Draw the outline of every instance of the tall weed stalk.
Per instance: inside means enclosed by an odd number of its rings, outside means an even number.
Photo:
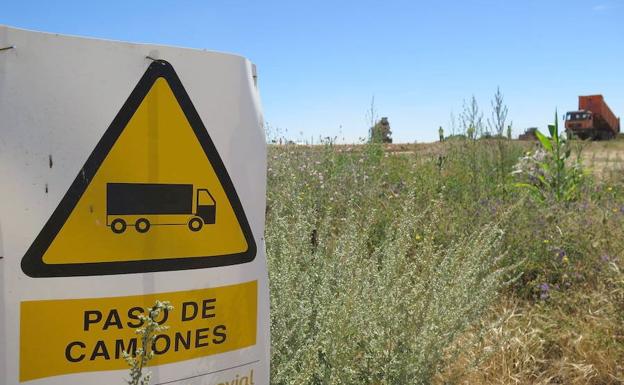
[[[559,134],[557,111],[555,117],[554,124],[548,125],[550,138],[536,129],[535,134],[541,145],[541,149],[533,154],[529,153],[517,164],[514,173],[524,180],[515,185],[528,190],[541,201],[552,199],[559,202],[576,200],[580,193],[579,189],[583,179],[580,151],[576,154],[575,160],[571,158],[572,148],[570,140]]]

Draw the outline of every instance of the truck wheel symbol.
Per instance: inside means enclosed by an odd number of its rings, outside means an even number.
[[[151,226],[149,221],[145,218],[139,218],[135,223],[135,230],[140,233],[145,233],[149,231],[150,227]]]
[[[112,221],[110,226],[112,231],[117,234],[121,234],[125,231],[127,226],[126,222],[122,219],[117,218]]]
[[[188,223],[188,226],[191,231],[196,232],[200,230],[203,226],[203,221],[200,219],[202,218],[194,217],[196,218],[192,218]]]

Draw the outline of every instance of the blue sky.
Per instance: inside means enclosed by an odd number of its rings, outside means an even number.
[[[602,93],[617,116],[624,114],[624,0],[422,1],[234,1],[135,1],[10,1],[6,0],[0,10],[0,24],[37,30],[110,39],[201,48],[242,54],[257,64],[266,122],[274,129],[295,140],[337,135],[340,141],[354,142],[367,134],[367,112],[374,94],[377,115],[389,117],[395,142],[431,141],[438,137],[437,128],[440,124],[448,130],[451,112],[459,115],[463,100],[475,95],[487,118],[490,113],[490,100],[498,85],[502,88],[516,135],[531,125],[543,127],[551,120],[556,107],[562,112],[576,108],[578,94]]]

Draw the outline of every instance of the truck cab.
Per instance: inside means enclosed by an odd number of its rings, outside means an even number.
[[[593,129],[593,115],[591,111],[583,110],[579,110],[577,111],[571,111],[566,114],[565,125],[566,131],[572,131],[580,137],[583,130],[588,131]],[[586,133],[589,134],[589,132]]]

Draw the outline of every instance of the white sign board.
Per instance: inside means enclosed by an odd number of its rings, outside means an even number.
[[[0,257],[0,384],[13,385],[22,383],[54,385],[123,384],[129,372],[121,353],[141,347],[134,330],[141,325],[138,317],[157,300],[170,302],[175,307],[159,319],[170,329],[159,333],[152,345],[155,355],[148,368],[152,373],[152,384],[269,384],[269,308],[264,234],[266,148],[254,66],[244,57],[196,50],[85,39],[26,31],[0,26]]]

